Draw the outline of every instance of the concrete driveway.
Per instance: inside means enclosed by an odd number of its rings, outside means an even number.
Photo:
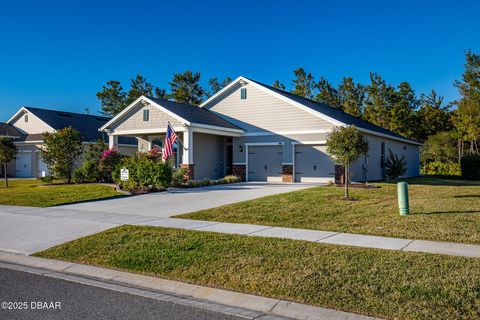
[[[122,198],[45,208],[40,208],[9,206],[0,206],[0,250],[29,254],[38,251],[81,237],[95,233],[124,224],[146,224],[150,221],[166,218],[176,215],[257,198],[265,196],[293,191],[315,186],[310,184],[254,183],[239,183],[234,184],[188,189],[178,189],[165,192]]]
[[[173,189],[167,192],[155,193],[131,197],[84,203],[61,206],[56,208],[80,210],[80,211],[113,213],[134,214],[159,218],[165,218],[180,214],[187,213],[253,199],[270,195],[294,191],[314,186],[310,184],[256,183],[251,182],[249,183],[242,183],[185,189]]]

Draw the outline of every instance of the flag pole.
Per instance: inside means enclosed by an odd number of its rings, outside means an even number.
[[[182,141],[176,133],[174,129],[173,128],[173,127],[169,121],[167,121],[167,126],[170,126],[172,130],[175,134],[177,136],[177,140],[179,141],[182,146],[182,147],[184,150],[188,150],[188,148],[185,148],[185,147]]]

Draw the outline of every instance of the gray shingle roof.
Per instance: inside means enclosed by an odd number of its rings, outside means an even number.
[[[66,127],[71,127],[79,131],[82,136],[82,140],[85,142],[93,142],[103,138],[104,141],[108,141],[108,137],[105,133],[99,132],[99,129],[112,118],[100,116],[84,114],[61,111],[37,108],[29,107],[24,107],[30,112],[52,127],[53,129],[58,130],[62,129]],[[119,144],[127,144],[136,145],[138,141],[134,138],[126,137],[119,137]],[[25,141],[34,139],[41,140],[41,135],[37,134],[32,134],[25,138]]]
[[[150,97],[146,97],[149,99],[157,103],[168,110],[182,118],[192,123],[222,127],[231,129],[244,130],[226,120],[210,111],[204,108],[187,104],[156,98]]]
[[[360,119],[341,110],[332,107],[326,104],[317,102],[273,87],[251,79],[247,79],[271,90],[279,94],[325,115],[348,125],[353,125],[359,128],[375,132],[397,138],[405,139],[414,143],[420,143],[416,141],[405,137],[404,137],[389,130],[376,125],[364,120]]]
[[[13,138],[18,139],[22,138],[23,134],[16,128],[12,125],[7,123],[0,123],[0,137],[9,137]]]

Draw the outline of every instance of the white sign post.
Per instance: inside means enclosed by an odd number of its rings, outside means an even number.
[[[129,170],[125,167],[121,169],[120,173],[120,177],[121,181],[128,181],[129,179]]]

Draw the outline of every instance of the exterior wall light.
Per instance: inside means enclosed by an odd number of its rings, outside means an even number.
[[[243,146],[240,145],[238,149],[240,153],[243,152]]]

